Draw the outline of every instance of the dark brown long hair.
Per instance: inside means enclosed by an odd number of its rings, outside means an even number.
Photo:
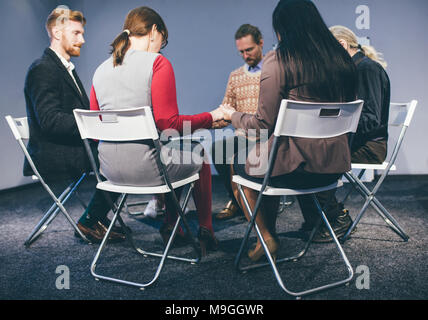
[[[279,44],[276,51],[279,59],[284,65],[287,85],[292,88],[307,87],[313,97],[317,97],[325,102],[335,102],[340,97],[346,101],[350,101],[356,99],[356,86],[357,82],[355,66],[350,56],[334,37],[324,22],[316,6],[309,0],[281,0],[273,12],[273,28],[279,39]]]
[[[135,36],[139,37],[147,35],[152,29],[153,25],[156,25],[157,31],[161,33],[163,37],[163,47],[166,45],[168,36],[168,31],[164,22],[160,15],[152,9],[148,7],[143,6],[134,9],[129,12],[126,17],[122,32],[115,38],[111,45],[112,48],[110,53],[113,55],[113,63],[115,67],[122,64],[125,55],[130,45],[129,36]],[[129,34],[125,31],[125,30],[129,30]]]

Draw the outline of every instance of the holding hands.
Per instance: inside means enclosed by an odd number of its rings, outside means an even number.
[[[216,122],[222,120],[230,121],[231,120],[231,116],[236,110],[233,108],[228,104],[224,104],[222,105],[221,105],[217,108],[211,111],[210,113],[213,119],[213,122]]]
[[[211,115],[213,119],[213,122],[216,122],[224,119],[223,113],[220,104],[220,106],[210,112]]]
[[[215,129],[219,129],[225,127],[229,125],[229,124],[230,123],[225,121],[230,121],[231,117],[231,116],[236,110],[233,108],[228,104],[223,104],[225,105],[221,105],[217,108],[210,112],[210,115],[211,113],[213,119],[213,123],[212,128]]]
[[[222,104],[224,105],[220,105],[219,109],[220,108],[223,114],[223,119],[230,122],[232,115],[236,110],[228,104]]]

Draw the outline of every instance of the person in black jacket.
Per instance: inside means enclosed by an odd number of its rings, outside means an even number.
[[[382,163],[385,159],[387,154],[388,124],[390,100],[390,81],[385,69],[387,65],[373,47],[369,46],[361,46],[358,42],[356,35],[348,28],[341,26],[334,26],[329,29],[351,56],[357,68],[358,80],[358,98],[364,100],[364,104],[357,131],[353,138],[352,147],[352,163]]]
[[[66,50],[57,37],[61,37],[57,27],[51,31],[52,39],[51,46],[45,49],[43,56],[32,64],[28,70],[24,89],[30,133],[28,148],[30,154],[42,176],[48,180],[73,177],[81,174],[84,170],[89,169],[87,158],[72,111],[76,108],[89,109],[89,101],[82,84],[70,60],[70,56],[79,56],[80,48],[84,43],[83,32],[83,24],[79,22],[73,22],[80,34],[76,38],[73,51]],[[32,175],[33,173],[27,161],[24,162],[24,175]]]
[[[69,58],[79,56],[81,48],[84,43],[84,27],[86,20],[81,12],[69,10],[68,8],[58,7],[52,11],[47,20],[46,27],[50,40],[50,47],[46,48],[41,58],[32,63],[27,73],[24,90],[26,102],[26,109],[30,133],[30,137],[27,148],[39,172],[45,181],[76,179],[84,172],[90,171],[89,161],[73,115],[73,108],[89,109],[89,101],[84,88]],[[84,216],[78,224],[78,228],[93,242],[101,242],[106,230],[108,208],[104,202],[100,192],[96,192]],[[33,174],[30,164],[25,159],[23,172],[26,177]],[[123,234],[113,233],[111,240],[123,239]],[[83,226],[82,221],[87,223]]]
[[[371,163],[375,164],[384,162],[387,155],[388,125],[390,98],[390,81],[385,69],[387,64],[380,56],[373,47],[369,46],[360,45],[355,34],[348,28],[341,26],[334,26],[329,29],[335,37],[352,58],[357,68],[358,84],[357,98],[364,100],[364,103],[356,134],[353,137],[351,149],[351,159],[352,163]],[[336,220],[331,222],[336,235],[339,237],[344,234],[352,223],[348,210],[343,208],[343,204],[337,202],[336,197],[331,197],[331,193],[336,191],[329,191],[316,194],[319,199],[331,199],[325,211],[330,214],[333,210],[337,212],[337,216]],[[315,209],[307,211],[311,213],[305,216],[305,221],[302,227],[302,231],[309,231],[313,226],[315,219]],[[334,241],[326,229],[320,229],[314,238],[314,242],[329,242]]]

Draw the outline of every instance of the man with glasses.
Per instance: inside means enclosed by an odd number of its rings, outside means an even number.
[[[246,63],[243,66],[231,72],[222,104],[228,104],[239,112],[254,114],[258,106],[261,70],[263,59],[263,39],[260,30],[256,27],[249,24],[241,25],[235,34],[235,41],[238,52]],[[235,136],[216,141],[213,145],[212,158],[216,169],[223,181],[230,199],[223,210],[216,215],[216,219],[221,220],[229,219],[243,213],[239,207],[233,194],[233,186],[231,180],[231,164],[233,160],[233,155],[246,146],[247,140],[244,134],[235,130]],[[214,129],[226,127],[229,123],[224,121],[220,121],[213,124]],[[227,153],[227,146],[231,147],[233,144],[233,154]],[[219,154],[216,160],[216,149]],[[219,150],[223,150],[222,154]]]

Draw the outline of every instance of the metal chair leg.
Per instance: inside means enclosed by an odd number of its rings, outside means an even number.
[[[168,255],[172,245],[180,223],[182,219],[185,220],[185,217],[180,214],[177,220],[167,244],[162,254],[147,252],[141,249],[136,246],[131,234],[126,230],[125,225],[120,216],[120,214],[126,202],[127,195],[123,195],[115,212],[113,218],[96,254],[90,268],[91,273],[97,280],[99,279],[137,287],[143,290],[156,282],[163,268],[166,258],[170,259],[187,262],[194,264],[199,262],[200,258],[200,253],[198,252],[198,259],[191,259],[172,256]],[[96,265],[101,253],[105,246],[110,233],[114,224],[117,219],[125,232],[126,237],[131,246],[139,253],[145,257],[148,256],[160,257],[161,258],[156,271],[152,279],[145,283],[133,282],[111,277],[101,275],[96,272]],[[183,212],[189,199],[193,185],[192,183],[183,205]],[[196,244],[193,245],[196,251]],[[185,222],[185,227],[188,227]]]
[[[235,266],[239,272],[243,272],[260,268],[269,265],[269,262],[264,263],[252,264],[247,266],[241,267],[240,264],[241,258],[242,260],[243,251],[248,241],[249,236],[245,235],[241,244],[242,249],[240,249],[235,260]],[[283,262],[287,262],[291,261],[295,262],[304,256],[308,250],[315,234],[321,224],[321,220],[320,220],[313,229],[307,241],[303,250],[294,255],[276,260],[276,264],[279,264]],[[243,191],[241,186],[238,184],[238,190],[244,202],[245,206],[251,217],[253,213]]]
[[[375,193],[378,189],[380,185],[381,181],[378,182],[372,192],[359,180],[355,178],[354,174],[351,172],[344,175],[350,182],[360,193],[363,198],[365,198],[365,202],[362,208],[352,224],[345,234],[341,238],[341,242],[344,243],[348,238],[351,233],[359,222],[362,217],[370,204],[375,210],[383,219],[391,229],[399,235],[404,241],[408,241],[409,238],[402,228],[392,215],[387,211],[375,196]]]
[[[383,206],[374,195],[370,203],[383,218],[384,220],[392,230],[396,232],[404,241],[408,241],[409,237],[404,231],[397,221],[396,220]]]
[[[344,204],[348,198],[352,193],[354,190],[352,186],[351,186],[343,199],[342,202]],[[358,179],[362,179],[361,178],[365,172],[365,169],[363,169],[359,172]]]
[[[303,251],[294,256],[285,258],[275,261],[270,253],[262,234],[255,220],[258,208],[256,204],[253,213],[250,207],[241,186],[238,184],[238,189],[244,201],[244,203],[251,217],[251,220],[248,226],[235,261],[236,268],[240,271],[244,271],[270,265],[277,281],[281,288],[288,294],[299,298],[303,296],[342,285],[348,283],[352,280],[354,274],[353,269],[342,248],[317,199],[315,195],[311,196],[316,205],[322,219],[320,219],[311,233]],[[313,238],[321,223],[323,221],[332,237],[339,252],[341,257],[344,262],[348,272],[347,278],[322,286],[299,292],[293,292],[286,288],[284,284],[276,265],[281,262],[291,261],[295,261],[303,256],[307,251],[311,243]],[[242,268],[239,266],[244,246],[245,248],[249,236],[249,232],[252,228],[253,223],[257,234],[263,247],[265,254],[268,259],[268,263],[254,265]]]
[[[274,273],[277,280],[283,290],[289,294],[297,298],[301,298],[303,296],[311,294],[332,288],[347,284],[352,280],[354,274],[353,269],[346,255],[335,234],[324,212],[320,206],[318,201],[315,195],[312,195],[313,200],[315,203],[324,223],[333,239],[336,246],[345,265],[348,272],[347,278],[329,284],[306,290],[298,292],[294,292],[287,289],[283,283],[276,266],[275,263],[271,263],[272,268],[274,269]],[[269,251],[265,247],[265,253],[270,255]],[[313,234],[311,235],[313,238],[314,231],[313,229]]]
[[[131,234],[126,234],[127,230],[119,214],[118,220],[121,225],[127,236],[128,241],[133,248],[140,254],[144,256],[162,257],[163,254],[152,252],[146,251],[136,246],[135,242]],[[185,262],[189,262],[192,264],[198,263],[200,259],[199,253],[199,249],[198,249],[195,241],[191,235],[190,229],[186,229],[186,234],[189,238],[190,242],[191,242],[194,249],[198,253],[198,258],[194,259],[190,258],[186,258],[168,255],[167,258],[171,259]],[[191,193],[193,189],[193,183],[189,188],[182,206],[182,211],[184,212],[190,198]],[[179,215],[175,224],[172,232],[170,238],[171,241],[175,241],[171,237],[176,235],[176,231],[182,221],[182,217]]]
[[[56,216],[56,215],[59,211],[59,209],[56,203],[53,203],[52,205],[39,222],[33,229],[32,231],[24,243],[25,246],[29,246],[34,240],[40,236],[42,232],[46,229],[49,224]],[[63,203],[65,203],[64,198],[68,195],[70,194],[71,187],[73,184],[69,185],[57,199]]]
[[[404,241],[407,241],[409,238],[395,219],[384,207],[375,196],[381,184],[385,178],[386,174],[383,174],[376,184],[374,188],[370,191],[360,180],[356,180],[356,182],[361,189],[366,194],[366,198],[368,199],[370,204],[383,219],[389,226],[390,228],[403,238]]]
[[[42,183],[44,187],[48,189],[55,202],[46,213],[29,235],[24,243],[25,246],[29,246],[46,230],[49,225],[56,217],[60,211],[62,212],[73,227],[85,241],[90,242],[80,231],[63,206],[67,202],[70,197],[76,190],[86,176],[86,173],[84,173],[77,182],[71,183],[62,193],[57,199],[52,192],[48,186]]]

